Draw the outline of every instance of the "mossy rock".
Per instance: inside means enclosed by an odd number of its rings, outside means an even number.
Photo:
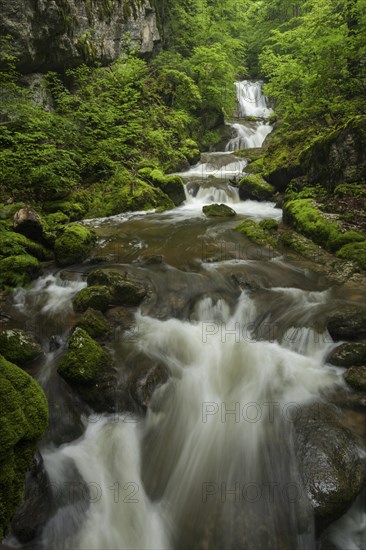
[[[82,219],[85,215],[87,211],[87,205],[68,199],[67,200],[55,201],[48,202],[43,205],[43,210],[48,214],[61,212],[68,217],[70,221],[77,221]]]
[[[110,270],[102,270],[98,269],[90,272],[87,279],[88,285],[104,285],[108,287],[111,294],[111,303],[114,305],[130,306],[131,307],[140,305],[144,299],[148,294],[150,290],[149,286],[129,273],[125,272],[123,273]]]
[[[361,269],[366,270],[366,241],[362,242],[357,242],[344,245],[340,248],[336,254],[340,258],[346,260],[350,260],[357,263]]]
[[[42,245],[29,239],[29,238],[20,233],[17,233],[13,231],[0,231],[0,259],[10,256],[14,256],[28,254],[40,260],[51,260],[53,257],[53,253]]]
[[[265,246],[275,248],[277,243],[270,231],[264,228],[258,223],[252,220],[246,220],[234,229],[239,232],[242,233],[248,237],[252,241],[261,246]]]
[[[241,149],[232,154],[234,155],[233,156],[247,159],[252,162],[256,161],[257,160],[263,156],[263,149],[261,148],[248,148],[250,149],[244,148],[246,149]]]
[[[277,230],[279,225],[277,221],[269,218],[270,219],[265,219],[260,221],[259,224],[259,226],[263,229],[267,231],[275,231]]]
[[[265,158],[261,157],[256,160],[249,163],[245,168],[245,172],[249,174],[257,175],[262,173],[264,169],[264,159]]]
[[[209,205],[203,206],[202,210],[206,217],[232,217],[236,216],[236,214],[235,210],[225,204],[211,204]]]
[[[38,277],[41,273],[41,266],[39,260],[28,254],[20,254],[22,255],[10,256],[0,260],[0,287],[12,287],[23,286],[27,284],[32,280]]]
[[[64,228],[64,226],[68,224],[70,220],[69,216],[66,214],[60,211],[61,212],[57,212],[49,214],[44,218],[45,223],[49,231],[59,231]]]
[[[345,374],[344,377],[348,384],[355,389],[366,392],[366,366],[356,366],[348,369]]]
[[[73,300],[73,304],[75,311],[80,312],[84,312],[90,308],[103,312],[107,310],[111,299],[111,295],[108,287],[101,285],[95,285],[83,289],[77,293]]]
[[[354,243],[362,243],[362,242],[366,245],[366,236],[362,233],[354,231],[347,231],[336,236],[330,241],[329,245],[329,249],[334,252],[340,249],[346,245],[350,245]],[[344,259],[348,259],[353,260],[357,259],[357,254],[351,254],[350,257],[347,257],[347,253]],[[365,254],[366,252],[366,246],[365,247]],[[350,250],[353,247],[349,247]],[[365,259],[366,261],[366,254]]]
[[[89,229],[79,224],[69,224],[64,229],[59,237],[58,236],[55,242],[55,254],[57,263],[62,266],[71,265],[82,261],[87,257],[94,245],[96,240],[95,233]]]
[[[366,366],[366,342],[353,342],[351,343],[346,343],[342,344],[332,351],[327,358],[327,362],[337,366],[348,368],[354,366]]]
[[[0,331],[0,354],[3,356],[9,361],[23,367],[42,353],[42,349],[40,345],[31,335],[20,329],[9,329]]]
[[[76,384],[87,385],[95,383],[111,365],[111,356],[96,342],[95,342],[87,332],[81,328],[77,327],[74,331],[68,343],[68,350],[59,363],[57,369],[58,373],[66,380],[72,384]]]
[[[22,502],[26,472],[30,466],[35,452],[37,441],[44,435],[48,421],[48,406],[46,398],[40,386],[25,372],[17,366],[9,362],[0,355],[0,540],[4,536],[7,528],[16,510]]]
[[[155,169],[151,171],[149,178],[153,184],[159,187],[162,191],[168,195],[173,202],[175,206],[180,205],[185,199],[184,183],[181,177],[177,175],[165,175],[160,169]]]
[[[280,242],[286,247],[294,251],[298,255],[313,261],[319,260],[321,256],[327,254],[320,246],[316,245],[313,241],[294,231],[288,230],[280,233]]]
[[[274,195],[275,191],[274,187],[265,181],[261,176],[257,175],[251,175],[243,178],[239,183],[239,195],[242,200],[247,200],[268,201],[272,199]]]
[[[82,329],[88,333],[92,338],[99,339],[108,339],[111,335],[111,326],[100,311],[90,308],[86,310],[86,311],[77,322],[75,326]]]

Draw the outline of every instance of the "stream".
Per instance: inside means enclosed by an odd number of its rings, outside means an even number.
[[[334,343],[324,325],[325,316],[342,302],[357,299],[330,286],[311,266],[258,246],[233,229],[245,218],[282,220],[282,211],[272,202],[241,201],[233,181],[244,173],[248,161],[234,154],[238,149],[260,147],[272,128],[266,119],[272,113],[258,83],[245,81],[236,83],[238,103],[235,119],[227,121],[233,132],[225,150],[202,154],[201,161],[183,174],[186,196],[184,204],[171,211],[126,213],[107,218],[84,221],[97,230],[98,242],[88,262],[45,274],[28,288],[15,291],[11,314],[16,324],[34,332],[43,345],[45,356],[31,372],[43,387],[50,402],[50,427],[40,448],[53,493],[54,510],[36,541],[22,545],[11,534],[5,542],[8,546],[30,550],[43,549],[77,550],[172,549],[316,550],[318,541],[311,505],[304,489],[294,445],[293,410],[324,400],[335,391],[346,391],[342,370],[324,362]],[[168,381],[156,388],[145,416],[138,411],[95,414],[71,389],[56,371],[57,363],[65,351],[67,336],[76,319],[71,299],[86,285],[85,274],[97,265],[125,268],[149,280],[154,291],[136,312],[131,311],[132,323],[121,324],[109,346],[122,384],[140,357],[169,369]],[[366,537],[366,516],[361,499],[329,529],[331,548],[346,550],[363,550]],[[226,203],[238,213],[235,218],[206,218],[201,207],[211,203]],[[50,338],[57,339],[58,345],[50,348]]]

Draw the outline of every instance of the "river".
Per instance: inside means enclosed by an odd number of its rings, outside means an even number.
[[[201,161],[182,175],[186,183],[186,202],[168,213],[138,212],[85,222],[97,230],[98,241],[89,263],[46,274],[26,290],[16,290],[11,314],[42,341],[46,354],[33,373],[43,387],[50,402],[50,428],[40,448],[52,487],[55,509],[36,541],[22,546],[10,535],[6,544],[27,549],[209,549],[316,549],[317,539],[312,510],[302,482],[294,446],[294,429],[291,413],[308,404],[323,400],[337,388],[344,388],[343,371],[324,362],[334,344],[323,323],[324,315],[344,298],[308,265],[293,261],[276,252],[255,246],[233,228],[248,217],[257,220],[272,218],[281,222],[282,211],[270,202],[240,201],[237,188],[230,183],[244,171],[248,161],[234,154],[240,148],[260,147],[272,128],[266,120],[271,113],[259,83],[237,82],[238,116],[228,123],[234,132],[225,150],[202,154]],[[131,329],[117,331],[110,346],[122,383],[125,379],[139,356],[168,368],[169,380],[155,391],[146,415],[118,411],[114,414],[94,414],[56,373],[56,365],[64,351],[68,332],[75,321],[71,298],[85,285],[84,274],[103,257],[103,266],[125,266],[149,279],[155,291],[136,313]],[[365,534],[365,515],[358,501],[350,512],[333,525],[329,538],[336,548],[361,550]],[[235,218],[206,219],[201,207],[214,202],[227,203],[238,213]],[[57,335],[61,347],[49,350],[49,339]]]

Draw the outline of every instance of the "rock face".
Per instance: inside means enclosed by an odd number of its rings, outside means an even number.
[[[328,405],[319,404],[303,408],[301,417],[295,421],[295,446],[305,487],[320,528],[324,528],[327,524],[341,515],[352,503],[363,487],[366,477],[366,468],[365,453],[361,442],[348,428],[344,426],[336,408]]]
[[[130,42],[143,54],[149,54],[160,40],[155,12],[148,0],[36,0],[0,0],[0,33],[5,36],[10,35],[13,40],[14,52],[18,58],[18,67],[23,73],[44,72],[49,70],[62,71],[66,68],[76,66],[84,62],[100,62],[105,65],[118,58],[126,47],[126,43]]]

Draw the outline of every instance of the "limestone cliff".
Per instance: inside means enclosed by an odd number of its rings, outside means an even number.
[[[12,37],[13,48],[18,60],[18,68],[24,73],[42,72],[50,70],[61,71],[66,68],[75,66],[83,62],[100,62],[105,65],[116,59],[128,45],[134,46],[144,55],[151,53],[160,40],[155,11],[148,0],[0,0],[0,34]]]

